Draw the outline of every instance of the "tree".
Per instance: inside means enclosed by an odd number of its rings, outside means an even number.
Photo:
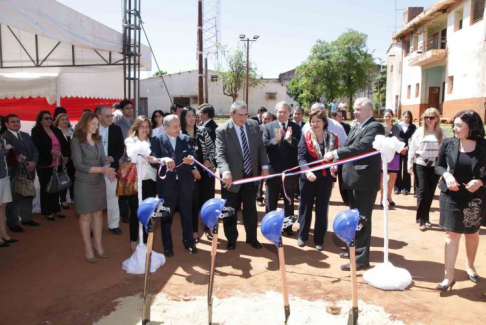
[[[368,88],[371,84],[376,66],[372,55],[368,50],[366,46],[367,39],[367,35],[350,29],[346,32],[340,35],[338,39],[334,43],[336,47],[336,64],[341,82],[341,92],[349,101],[351,106],[353,103],[354,97],[358,91]]]
[[[348,97],[351,106],[355,95],[360,90],[368,88],[374,75],[375,64],[372,55],[368,50],[366,46],[367,36],[354,30],[350,30],[340,35],[338,39],[331,42],[327,42],[322,40],[318,40],[311,50],[309,58],[296,68],[296,72],[299,76],[297,80],[292,80],[288,87],[288,95],[298,102],[301,106],[307,106],[323,97],[327,102],[340,97]]]
[[[379,110],[386,105],[386,97],[387,75],[387,67],[386,65],[381,67],[381,69],[379,73],[376,77],[374,81],[373,94],[374,94],[375,104],[375,109]]]
[[[237,99],[239,91],[241,90],[246,80],[246,58],[242,49],[238,49],[233,52],[229,51],[226,47],[222,47],[220,50],[225,62],[225,66],[219,65],[216,70],[221,77],[223,88],[223,94],[231,97],[234,102]],[[249,74],[249,86],[253,87],[257,85],[261,82],[261,77],[258,76],[255,64],[250,61]]]
[[[155,72],[153,76],[153,77],[162,76],[167,74],[167,72],[159,70],[160,71]]]
[[[336,57],[334,44],[319,40],[312,48],[311,53],[306,61],[296,68],[296,72],[300,78],[295,78],[288,84],[288,95],[298,102],[302,106],[309,106],[314,102],[319,101],[321,97],[331,100],[339,96],[339,76],[336,67],[334,57]]]

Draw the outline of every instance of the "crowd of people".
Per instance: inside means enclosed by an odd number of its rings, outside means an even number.
[[[129,223],[129,246],[132,252],[140,241],[146,241],[147,234],[140,238],[137,214],[140,193],[122,185],[119,178],[134,171],[141,182],[141,199],[158,196],[170,210],[170,216],[162,220],[161,231],[165,257],[175,256],[171,227],[176,210],[180,216],[184,249],[193,254],[198,253],[197,244],[203,232],[211,240],[212,232],[200,222],[201,205],[215,196],[215,179],[198,162],[221,177],[221,196],[236,213],[223,219],[228,251],[236,249],[238,235],[237,220],[240,209],[247,243],[257,250],[263,248],[257,237],[258,218],[257,205],[265,208],[266,213],[277,209],[279,200],[283,200],[285,216],[298,216],[297,244],[301,247],[307,245],[311,224],[314,217],[313,247],[322,251],[328,227],[329,202],[333,188],[338,187],[344,204],[357,208],[367,221],[355,236],[357,270],[369,268],[370,244],[373,212],[377,194],[381,193],[381,204],[395,205],[392,195],[409,195],[413,192],[417,198],[416,220],[421,232],[431,228],[430,210],[437,184],[440,189],[440,225],[446,232],[444,280],[437,286],[438,291],[452,289],[454,282],[454,269],[461,234],[465,234],[467,257],[466,270],[472,282],[479,281],[474,265],[479,239],[479,228],[485,221],[486,144],[483,122],[474,110],[461,111],[454,117],[453,126],[454,137],[448,139],[440,124],[440,115],[437,109],[429,108],[424,111],[416,127],[411,111],[405,111],[398,123],[394,123],[395,111],[388,109],[384,111],[384,124],[374,119],[372,102],[366,98],[358,98],[353,105],[354,120],[349,124],[344,122],[346,108],[332,101],[329,113],[323,103],[315,103],[310,107],[306,123],[304,109],[291,107],[287,102],[279,102],[272,113],[262,106],[256,116],[249,117],[247,104],[239,101],[232,103],[227,121],[217,126],[214,107],[206,103],[196,109],[173,103],[168,114],[156,109],[150,119],[145,115],[135,116],[132,102],[126,99],[110,107],[100,106],[83,113],[75,127],[71,127],[67,110],[59,106],[54,113],[40,111],[30,135],[22,131],[20,118],[15,113],[4,117],[0,145],[0,247],[6,247],[18,241],[9,236],[7,228],[12,232],[23,232],[23,226],[37,227],[40,223],[32,219],[32,195],[27,195],[12,185],[17,181],[27,187],[37,175],[40,185],[41,214],[49,221],[65,218],[61,211],[70,208],[67,193],[74,203],[87,262],[96,264],[96,256],[107,259],[102,240],[103,214],[106,210],[109,233],[121,236],[120,222]],[[304,171],[317,161],[324,162],[350,158],[373,151],[373,142],[377,135],[397,138],[405,144],[388,165],[388,192],[384,193],[380,157],[376,155],[337,167],[305,172],[284,178],[278,177],[235,185],[231,181],[278,173],[294,168]],[[73,185],[60,191],[53,191],[50,184],[53,173],[65,170]],[[141,146],[146,150],[143,161],[135,167]],[[289,226],[282,231],[287,236],[295,236],[293,227]],[[350,264],[343,264],[341,270],[350,271]],[[339,257],[349,258],[349,252],[342,252]]]

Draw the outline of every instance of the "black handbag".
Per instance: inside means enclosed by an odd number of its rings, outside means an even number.
[[[57,158],[55,167],[54,167],[52,175],[47,185],[46,191],[51,194],[61,192],[67,189],[72,186],[72,181],[68,175],[67,170],[65,163],[60,171],[58,171],[59,158]]]
[[[13,177],[11,185],[12,193],[20,195],[24,197],[36,197],[36,190],[34,182],[31,178],[30,172],[27,169],[25,162],[20,162],[17,167],[16,175]]]

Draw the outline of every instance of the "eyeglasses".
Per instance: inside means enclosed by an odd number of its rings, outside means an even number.
[[[43,120],[49,121],[47,120],[52,120],[52,117],[43,117]]]
[[[103,117],[108,118],[113,118],[114,116],[114,114],[110,114],[112,115],[102,115]]]
[[[435,120],[436,117],[434,116],[425,116],[424,119],[427,120],[427,119],[430,120]]]

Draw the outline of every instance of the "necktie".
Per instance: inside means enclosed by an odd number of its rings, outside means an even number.
[[[286,124],[284,123],[282,123],[283,136],[284,134],[285,136],[285,134],[287,130]]]
[[[251,160],[250,156],[249,147],[244,130],[243,126],[241,127],[240,128],[240,135],[243,148],[244,167],[244,171],[246,175],[251,175],[252,171]]]

